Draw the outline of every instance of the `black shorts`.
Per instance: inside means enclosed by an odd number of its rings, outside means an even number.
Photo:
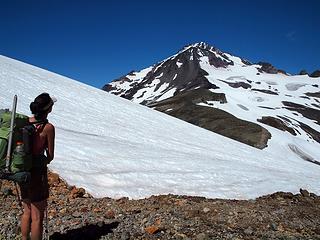
[[[25,184],[19,184],[21,193],[21,197],[22,201],[35,202],[39,202],[48,199],[49,195],[49,186],[48,181],[47,168],[33,168],[31,171],[31,175],[30,182]]]

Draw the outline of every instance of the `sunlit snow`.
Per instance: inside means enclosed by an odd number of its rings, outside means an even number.
[[[0,56],[0,108],[11,108],[13,95],[18,94],[18,112],[29,114],[29,104],[40,92],[48,92],[59,99],[48,119],[56,126],[56,150],[55,159],[49,167],[56,172],[70,184],[85,188],[88,192],[96,197],[106,196],[116,198],[127,196],[131,198],[141,198],[156,194],[165,194],[169,193],[195,195],[210,197],[246,199],[278,191],[288,191],[297,192],[301,187],[320,194],[319,185],[320,167],[297,157],[287,145],[271,142],[271,151],[259,150],[221,136],[156,111],[70,79],[5,57]],[[251,112],[246,99],[235,92],[234,99],[229,99],[249,109],[249,112],[236,105],[237,113],[245,112],[244,116]],[[308,154],[314,157],[319,155],[319,150],[311,148]],[[291,143],[300,147],[297,151],[305,151],[302,138],[300,144]],[[278,101],[269,98],[271,106]],[[247,97],[255,98],[254,93]],[[273,133],[277,139],[278,131]]]

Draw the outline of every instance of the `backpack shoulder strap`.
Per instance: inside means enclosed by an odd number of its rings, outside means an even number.
[[[25,129],[30,132],[30,133],[34,131],[37,127],[38,126],[42,124],[43,126],[40,128],[43,129],[48,122],[48,120],[46,119],[44,120],[32,122],[28,122],[30,123],[23,128],[24,129]]]
[[[48,119],[44,119],[46,120],[34,121],[36,122],[30,122],[30,126],[31,125],[37,126],[43,124],[44,126],[48,123]]]

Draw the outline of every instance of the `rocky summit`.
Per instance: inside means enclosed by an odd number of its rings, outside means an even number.
[[[103,89],[111,93],[155,109],[198,126],[257,148],[262,149],[267,148],[270,140],[276,142],[291,138],[294,143],[298,139],[302,139],[308,142],[320,143],[320,105],[319,92],[320,78],[317,70],[309,76],[304,70],[298,75],[292,75],[274,66],[270,63],[263,61],[252,63],[240,57],[234,56],[208,44],[201,42],[186,46],[171,57],[140,71],[133,71],[124,76],[114,80],[104,86]],[[317,157],[313,156],[313,160],[318,162]]]
[[[83,189],[67,185],[56,173],[49,173],[49,180],[51,189],[47,213],[48,219],[45,230],[51,239],[163,239],[195,239],[199,240],[212,239],[320,239],[320,197],[303,189],[297,194],[285,192],[280,192],[250,200],[236,200],[208,199],[203,197],[191,196],[168,195],[152,196],[146,199],[132,200],[125,198],[116,199],[106,198],[93,198]],[[0,239],[21,239],[20,228],[20,219],[21,211],[14,186],[11,182],[2,181],[0,195],[1,202],[0,211]]]

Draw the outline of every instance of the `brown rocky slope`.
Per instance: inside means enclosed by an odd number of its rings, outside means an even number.
[[[171,195],[154,196],[144,199],[138,200],[102,198],[98,199],[93,198],[82,189],[69,186],[55,174],[49,174],[51,188],[48,211],[48,231],[51,239],[199,239],[320,239],[320,197],[301,189],[299,194],[279,192],[252,200],[235,200],[209,199],[202,197],[198,197]],[[12,183],[2,181],[0,195],[0,239],[20,239],[19,218],[21,211],[16,196],[15,188]]]
[[[220,109],[198,105],[201,104],[208,104],[208,102],[217,101],[221,103],[226,103],[227,101],[224,93],[214,93],[207,89],[197,89],[180,93],[172,97],[153,104],[148,105],[148,106],[177,118],[227,137],[260,149],[267,147],[267,143],[271,136],[270,132],[260,125],[240,119],[229,113]]]

